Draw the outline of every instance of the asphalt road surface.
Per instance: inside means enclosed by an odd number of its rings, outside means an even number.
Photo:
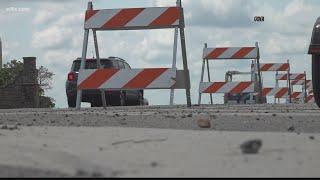
[[[86,177],[220,177],[319,177],[320,173],[318,169],[320,162],[319,152],[320,148],[320,110],[314,105],[303,105],[233,105],[195,106],[191,108],[184,106],[150,106],[128,107],[89,108],[80,110],[70,109],[30,109],[0,110],[0,176],[5,177],[44,177],[78,176]],[[242,143],[254,139],[262,140],[262,146],[258,153],[251,155],[243,154],[240,147]],[[199,121],[205,121],[211,125],[207,128],[199,128]]]

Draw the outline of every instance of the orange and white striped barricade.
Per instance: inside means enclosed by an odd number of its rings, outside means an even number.
[[[289,90],[291,93],[293,90],[293,86],[298,85],[305,85],[306,79],[306,74],[305,72],[303,73],[293,73],[279,74],[276,75],[276,84],[278,84],[278,81],[281,80],[285,80],[290,83],[288,84]],[[304,93],[305,91],[304,102],[306,98],[306,92],[303,88],[302,90]],[[290,101],[291,103],[291,99],[290,97]],[[288,75],[290,74],[290,76]]]
[[[307,97],[312,94],[313,94],[313,90],[312,81],[310,80],[306,80],[302,79],[304,80],[293,80],[292,83],[293,87],[295,85],[301,85],[302,87],[302,91],[306,93],[306,97]],[[308,101],[308,97],[306,101],[307,103]]]
[[[307,80],[306,83],[306,87],[308,96],[311,95],[313,95],[314,94],[312,80]]]
[[[254,86],[254,82],[248,81],[246,82],[205,82],[200,84],[200,92],[203,93],[251,93],[255,92]]]
[[[306,90],[308,95],[313,94],[313,89],[312,80],[306,80],[306,83],[304,84],[304,81],[300,81],[296,83],[300,85],[306,85],[305,86]]]
[[[283,87],[279,88],[263,88],[262,92],[262,96],[264,97],[269,96],[273,96],[275,98],[288,98],[289,94],[289,88],[287,87]]]
[[[314,94],[314,93],[313,89],[309,89],[308,92],[308,94]]]
[[[289,71],[290,67],[289,62],[285,63],[260,63],[260,71],[263,72],[268,72],[285,71]],[[251,64],[253,65],[251,66],[253,69],[256,68],[255,64]]]
[[[302,92],[292,92],[291,97],[290,95],[290,99],[295,100],[295,103],[297,101],[301,102],[301,101],[304,97],[304,93]]]
[[[261,73],[266,72],[276,72],[276,76],[278,73],[279,72],[287,72],[287,74],[290,74],[290,64],[288,59],[287,62],[288,63],[260,63],[260,71]],[[256,72],[257,70],[257,65],[253,63],[251,66],[252,70],[252,71]],[[275,87],[278,88],[279,88],[278,81],[276,81],[276,83]],[[287,87],[291,87],[290,86],[290,82],[288,81],[287,81]],[[291,93],[290,88],[289,89],[288,94],[289,96],[287,97],[289,97]],[[276,103],[276,99],[275,97],[275,101]],[[289,101],[291,101],[290,99]]]
[[[307,90],[310,90],[308,91],[313,90],[312,80],[307,80],[306,82],[306,86]]]
[[[303,73],[300,73],[290,74],[290,81],[289,81],[291,85],[291,91],[292,91],[294,86],[299,85],[301,85],[302,88],[302,92],[304,92],[304,96],[303,99],[306,104],[307,96],[307,84],[308,82],[306,78],[306,72]],[[288,76],[283,75],[285,74],[281,74],[279,75],[277,75],[279,76],[275,78],[278,80],[288,80]]]
[[[106,107],[104,92],[107,90],[132,90],[155,89],[185,89],[188,108],[191,107],[190,85],[190,80],[187,60],[185,38],[184,27],[185,29],[184,14],[180,0],[178,0],[176,6],[172,7],[131,8],[123,9],[108,9],[94,10],[91,2],[88,3],[88,8],[85,15],[84,30],[84,37],[81,63],[77,85],[78,89],[76,107],[79,109],[81,105],[82,90],[89,89],[99,89],[102,93],[103,106]],[[183,63],[183,70],[177,70],[174,63],[173,68],[163,68],[129,69],[122,70],[114,69],[101,69],[99,52],[96,31],[127,30],[163,29],[167,29],[168,27],[180,32],[181,47]],[[98,65],[98,69],[84,69],[88,43],[89,30],[93,30],[94,43]],[[176,49],[177,43],[175,43],[174,52]]]
[[[307,103],[315,103],[315,99],[313,94],[309,95],[307,97]]]
[[[199,85],[199,95],[198,104],[201,105],[201,96],[204,92],[210,94],[211,105],[213,104],[212,95],[214,93],[253,93],[257,91],[255,91],[254,82],[249,81],[247,82],[211,82],[209,67],[209,60],[224,60],[247,59],[252,59],[256,60],[259,65],[259,57],[260,59],[258,43],[256,43],[255,47],[224,47],[208,48],[206,42],[203,51],[203,58],[202,56],[203,61],[202,66],[201,77]],[[203,82],[204,78],[205,68],[205,64],[207,64],[208,82]],[[259,75],[259,82],[261,85],[261,78]]]
[[[304,80],[305,78],[305,74],[303,73],[291,73],[290,76],[290,80]],[[279,74],[276,76],[276,80],[288,80],[288,74]]]

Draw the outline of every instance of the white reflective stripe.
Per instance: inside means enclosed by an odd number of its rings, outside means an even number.
[[[309,90],[313,90],[313,86],[311,85],[308,86],[307,84],[307,89]]]
[[[216,48],[204,48],[203,51],[203,58],[205,58]]]
[[[299,80],[294,83],[291,84],[293,85],[305,85],[305,81],[303,80]]]
[[[114,75],[107,81],[102,84],[99,88],[102,89],[120,89],[125,85],[139,73],[144,69],[131,69],[129,70],[121,70],[119,71]]]
[[[236,87],[241,83],[243,82],[230,82],[226,83],[219,89],[215,92],[212,94],[217,93],[229,93]],[[218,82],[201,82],[199,86],[199,92],[202,93],[208,89],[211,86]],[[255,92],[254,85],[254,83],[250,83],[252,84],[242,91],[244,93],[251,93]]]
[[[272,90],[268,93],[266,93],[266,96],[274,96],[279,92],[283,90],[285,88],[272,88]],[[288,89],[286,92],[282,97],[288,97]]]
[[[299,98],[299,99],[304,97],[304,94],[301,92],[293,92],[292,95],[294,95],[299,94],[294,98]]]
[[[291,74],[290,76],[290,80],[298,80],[297,77],[303,74]],[[284,78],[288,79],[287,78],[287,74],[278,74],[276,77],[277,80]]]
[[[212,85],[214,83],[206,82],[201,82],[199,86],[199,92],[202,93]]]
[[[311,80],[307,80],[307,85],[306,83],[307,90],[309,90],[313,89],[312,81]]]
[[[304,80],[304,74],[291,74],[290,79],[293,80],[299,80],[297,78],[299,77],[297,76],[303,75],[302,80]]]
[[[254,83],[251,83],[250,86],[247,87],[243,92],[249,93],[250,92],[255,92],[254,85]]]
[[[171,88],[176,82],[174,79],[176,78],[176,69],[168,69],[146,87],[149,88],[154,88],[152,89],[167,87],[167,88]]]
[[[86,29],[93,28],[100,28],[116,15],[118,13],[122,10],[120,9],[102,9],[104,10],[99,10],[96,14],[89,18],[85,23],[85,27]]]
[[[273,89],[266,95],[271,96],[275,96],[275,95],[278,91],[278,89],[276,88]]]
[[[238,52],[241,48],[228,48],[225,52],[220,55],[217,59],[230,59],[234,54]]]
[[[204,48],[203,51],[203,58],[205,58],[212,52],[217,49],[223,48],[227,48],[227,50],[223,52],[220,56],[219,56],[214,59],[237,59],[232,57],[236,54],[236,53],[244,48],[249,48],[247,47],[218,47],[216,48]],[[254,48],[246,55],[242,57],[239,58],[241,59],[253,59],[257,58],[258,50],[257,48]]]
[[[230,82],[225,84],[219,89],[218,89],[216,93],[224,93],[229,92],[239,84],[236,83]]]
[[[151,23],[167,10],[169,8],[146,8],[138,15],[128,23],[124,26],[126,27],[135,26],[149,26],[150,22]]]
[[[314,103],[315,101],[315,99],[313,95],[312,98],[307,102],[310,103]],[[308,99],[310,98],[309,96]]]
[[[276,71],[284,64],[275,63],[269,68],[269,71]]]
[[[79,85],[89,77],[97,70],[94,69],[82,69],[84,70],[79,70],[78,77],[77,85]]]
[[[273,71],[280,71],[280,68],[286,64],[280,63],[274,63],[273,66],[268,70]],[[281,71],[287,71],[288,69],[288,68],[284,70]]]
[[[244,58],[251,59],[256,59],[258,54],[257,51],[258,53],[258,49],[256,48],[252,49],[254,50],[250,50],[252,51],[248,53]]]
[[[284,88],[274,88],[270,93],[271,96],[274,96]],[[287,97],[288,95],[288,90],[287,93],[286,93],[281,97]]]
[[[179,25],[180,23],[180,19],[178,19],[171,25]]]
[[[291,75],[290,76],[290,80],[292,80],[296,79],[298,75],[297,74],[293,74]]]
[[[277,74],[276,76],[276,80],[279,80],[283,78],[284,76],[287,77],[287,75],[285,74]],[[287,79],[287,78],[286,77],[286,79]]]

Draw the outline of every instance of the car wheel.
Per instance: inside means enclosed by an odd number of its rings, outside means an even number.
[[[138,101],[138,105],[139,105],[143,106],[144,104],[144,100],[142,92],[139,92]]]
[[[144,105],[148,106],[149,104],[148,100],[144,98],[143,99],[143,105]]]
[[[91,103],[91,107],[102,107],[102,101],[101,97],[99,98],[95,98],[89,103]]]
[[[125,92],[121,92],[120,95],[120,106],[126,106],[126,100],[127,102],[126,97],[126,93]]]
[[[320,108],[320,55],[316,54],[318,55],[312,55],[312,77],[313,83],[314,97],[317,104]]]
[[[76,98],[74,97],[68,97],[68,107],[71,108],[75,108],[76,106]]]

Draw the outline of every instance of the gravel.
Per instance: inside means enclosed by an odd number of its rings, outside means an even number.
[[[82,126],[89,127],[124,127],[147,128],[175,129],[198,130],[205,130],[198,125],[198,120],[203,119],[208,121],[214,125],[214,130],[226,131],[247,131],[280,132],[288,132],[288,131],[316,133],[320,133],[320,110],[314,105],[269,105],[217,105],[195,106],[191,108],[184,106],[150,106],[128,107],[108,107],[107,109],[99,108],[85,108],[80,110],[70,109],[26,109],[0,110],[0,124],[11,125],[19,123],[19,126],[55,126],[78,127]],[[213,130],[211,128],[205,128],[208,130]]]

